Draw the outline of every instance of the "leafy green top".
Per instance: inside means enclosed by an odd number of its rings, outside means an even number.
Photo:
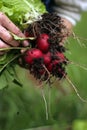
[[[11,20],[20,27],[20,26],[24,26],[22,25],[25,21],[29,22],[33,22],[33,21],[38,19],[39,17],[40,19],[40,15],[44,13],[45,12],[46,12],[45,6],[44,6],[40,0],[0,0],[0,11],[1,11],[8,15]]]

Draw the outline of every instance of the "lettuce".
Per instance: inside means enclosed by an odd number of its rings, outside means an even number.
[[[45,13],[46,11],[45,7],[41,1],[39,0],[0,0],[0,11],[4,12],[14,23],[20,27],[22,27],[24,22],[29,23],[33,22],[38,19],[40,18],[41,14]]]

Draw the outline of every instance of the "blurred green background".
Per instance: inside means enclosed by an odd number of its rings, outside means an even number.
[[[43,92],[47,103],[48,113],[48,121],[46,118],[46,109],[44,99],[42,95],[42,89],[38,86],[38,82],[31,76],[29,74],[26,70],[21,68],[18,66],[16,66],[16,70],[19,78],[23,84],[23,88],[16,85],[12,84],[7,88],[5,88],[2,90],[0,90],[0,130],[87,130],[87,103],[82,102],[78,97],[72,87],[68,82],[66,79],[59,82],[57,81],[50,87],[45,85],[43,88]],[[67,67],[67,71],[69,79],[71,80],[78,90],[79,94],[85,99],[87,99],[87,71],[76,65],[77,64],[87,67],[87,40],[84,39],[87,38],[87,13],[84,13],[81,20],[74,29],[74,32],[79,39],[70,38],[66,44],[67,49],[66,55],[70,61],[74,61],[72,62],[76,64],[69,64]]]

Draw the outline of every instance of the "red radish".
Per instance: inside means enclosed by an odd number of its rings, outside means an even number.
[[[51,61],[51,53],[49,52],[43,55],[44,60],[44,64],[47,66]]]
[[[48,35],[44,33],[45,34],[41,34],[37,39],[37,43],[36,41],[37,45],[37,46],[42,52],[46,53],[48,50],[50,45],[48,41],[49,37]]]
[[[34,37],[34,35],[29,33],[29,32],[30,31],[26,30],[25,29],[24,34],[26,37]]]
[[[52,72],[52,70],[56,68],[56,65],[60,62],[57,60],[55,60],[51,62],[47,67],[48,71],[51,72]]]
[[[44,70],[39,70],[40,75],[46,74],[44,73],[47,72],[43,69]]]
[[[57,52],[56,55],[58,58],[58,59],[60,62],[65,61],[65,57],[63,53]]]
[[[38,49],[35,48],[31,49],[25,52],[24,59],[26,63],[31,64],[33,63],[34,59],[38,59],[43,57],[43,53]]]
[[[29,37],[29,35],[30,35],[28,31],[24,31],[24,35],[27,37]]]

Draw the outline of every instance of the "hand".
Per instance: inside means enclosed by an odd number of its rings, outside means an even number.
[[[20,37],[26,37],[24,35],[18,27],[7,17],[4,13],[0,12],[0,48],[6,48],[12,46],[19,46],[19,42],[15,40],[14,40],[12,36],[9,32],[11,32]],[[28,45],[28,43],[25,39],[25,41],[23,41],[23,45],[26,46]],[[2,50],[0,53],[1,54],[3,54]]]
[[[62,22],[66,29],[63,29],[62,31],[64,35],[65,33],[65,35],[61,43],[59,44],[62,44],[62,46],[67,39],[72,33],[73,26],[71,22],[68,20],[64,18],[62,18]]]

